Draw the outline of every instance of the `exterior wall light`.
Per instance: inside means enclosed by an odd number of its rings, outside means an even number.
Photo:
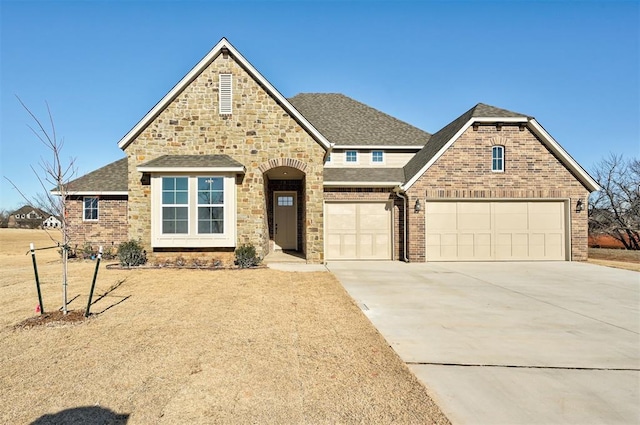
[[[422,206],[419,199],[417,199],[414,207],[414,211],[415,213],[419,213],[422,209]]]
[[[583,201],[582,199],[578,199],[576,203],[576,205],[575,209],[576,213],[580,213],[583,209],[584,208]]]

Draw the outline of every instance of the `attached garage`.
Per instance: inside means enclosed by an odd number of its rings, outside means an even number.
[[[327,260],[388,260],[392,258],[391,242],[392,210],[390,202],[325,202],[325,256]]]
[[[425,206],[426,234],[426,261],[496,261],[567,260],[567,221],[564,201],[460,201],[458,202],[427,202]]]

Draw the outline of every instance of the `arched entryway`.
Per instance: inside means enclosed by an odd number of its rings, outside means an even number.
[[[305,195],[305,178],[306,164],[300,161],[288,158],[282,158],[272,160],[260,167],[265,185],[265,206],[267,213],[267,224],[269,231],[269,252],[280,251],[291,252],[304,257],[306,250],[306,233],[304,225],[306,221]]]

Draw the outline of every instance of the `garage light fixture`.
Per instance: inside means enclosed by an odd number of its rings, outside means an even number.
[[[415,213],[419,213],[422,209],[422,206],[419,199],[417,199],[414,207],[414,211]]]
[[[576,213],[580,213],[583,209],[584,208],[583,204],[583,200],[582,199],[578,199],[576,203],[576,207],[575,209]]]

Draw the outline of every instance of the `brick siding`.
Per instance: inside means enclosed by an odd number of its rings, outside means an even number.
[[[412,208],[418,198],[421,202],[439,199],[463,200],[468,199],[482,200],[519,199],[547,199],[570,200],[570,220],[571,260],[587,260],[587,204],[589,192],[541,142],[530,130],[514,125],[503,125],[499,131],[495,125],[479,125],[476,131],[471,127],[425,172],[407,192],[409,199],[408,251],[410,261],[422,262],[430,260],[425,257],[425,212],[415,213]],[[504,145],[505,171],[500,173],[491,171],[491,147],[495,145]],[[581,213],[574,212],[577,199],[582,199],[585,205]]]
[[[116,246],[128,239],[127,210],[127,201],[126,196],[98,196],[98,221],[83,221],[83,196],[75,196],[69,198],[67,204],[67,218],[72,247],[77,245],[79,248],[88,243],[95,248],[101,245],[104,247]]]

